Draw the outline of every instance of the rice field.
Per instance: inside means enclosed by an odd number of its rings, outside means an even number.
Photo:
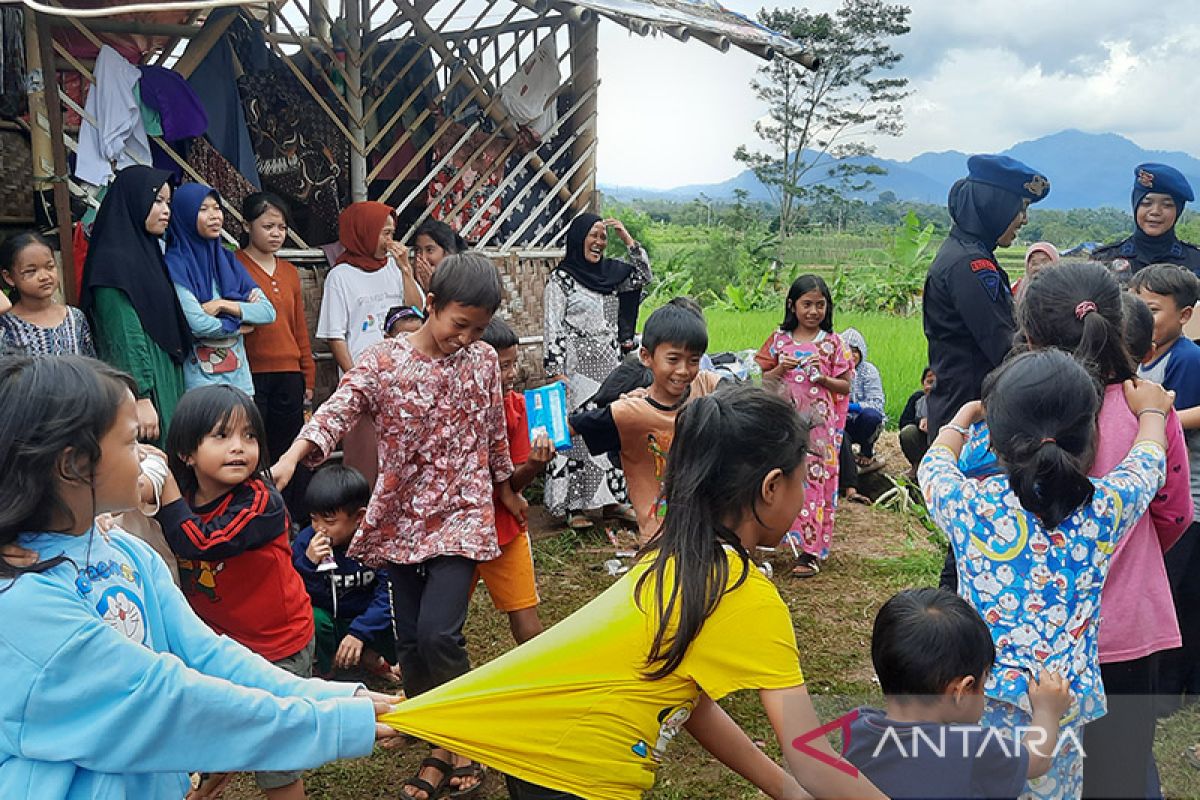
[[[879,313],[873,314],[848,312],[834,316],[835,330],[840,331],[852,326],[863,334],[868,346],[868,359],[879,369],[882,376],[886,398],[886,410],[893,427],[909,395],[919,388],[921,372],[926,364],[926,345],[920,316],[902,317]],[[709,353],[758,349],[781,320],[782,311],[738,312],[706,309],[710,338]]]

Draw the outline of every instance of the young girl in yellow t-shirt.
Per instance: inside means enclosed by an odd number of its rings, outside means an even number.
[[[825,796],[871,798],[884,796],[836,754],[823,736],[803,737],[820,726],[801,675],[790,612],[774,587],[752,564],[748,555],[755,547],[777,545],[804,503],[806,431],[789,403],[754,387],[731,387],[694,400],[680,414],[663,484],[667,510],[661,529],[628,574],[578,612],[521,647],[460,678],[403,703],[382,720],[393,727],[505,772],[513,798],[628,800],[651,788],[666,747],[683,727],[712,754],[774,798]],[[715,701],[741,689],[757,689],[794,778],[763,753]],[[456,788],[454,771],[445,765],[438,783],[410,779],[400,795],[422,800]]]

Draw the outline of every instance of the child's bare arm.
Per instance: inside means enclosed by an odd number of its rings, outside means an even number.
[[[850,372],[848,371],[837,377],[822,375],[816,380],[821,384],[832,392],[839,394],[849,394],[851,390]]]
[[[710,753],[721,762],[753,784],[770,797],[776,799],[800,800],[811,797],[783,768],[756,746],[732,718],[706,694],[702,693],[690,717],[683,727]]]
[[[822,724],[815,711],[805,686],[801,685],[792,688],[760,691],[760,697],[792,773],[803,788],[815,797],[848,797],[869,799],[886,797],[862,774],[832,749],[826,737],[820,736],[804,740],[805,735],[819,728]],[[806,748],[820,752],[826,758],[818,759],[792,744],[797,739],[804,741]]]
[[[1027,777],[1032,778],[1040,777],[1049,771],[1057,745],[1061,717],[1070,705],[1071,695],[1067,680],[1060,675],[1043,669],[1037,677],[1031,679],[1028,693],[1032,711],[1031,731],[1022,744],[1029,754]]]
[[[1200,428],[1200,405],[1185,409],[1180,409],[1176,411],[1177,415],[1184,430],[1196,429]]]

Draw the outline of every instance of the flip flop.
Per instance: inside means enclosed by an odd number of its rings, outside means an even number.
[[[594,523],[585,513],[573,513],[568,516],[566,524],[570,528],[576,530],[583,530],[593,527]]]
[[[617,505],[605,507],[603,514],[604,519],[608,520],[612,520],[636,524],[638,520],[636,512],[628,505],[619,504]]]
[[[791,573],[794,578],[805,579],[813,577],[820,573],[820,567],[816,558],[804,554],[793,568]]]
[[[870,506],[872,503],[871,499],[864,494],[856,492],[854,495],[847,494],[845,498],[848,501],[862,504]]]

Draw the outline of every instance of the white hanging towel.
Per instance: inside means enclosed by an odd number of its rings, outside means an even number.
[[[135,164],[151,164],[151,155],[147,135],[143,125],[138,100],[133,90],[140,79],[140,71],[112,48],[104,44],[100,49],[95,63],[94,84],[90,87],[85,104],[85,116],[81,124],[75,174],[77,178],[97,186],[107,185],[117,170]]]
[[[519,125],[526,125],[541,137],[545,135],[557,120],[557,104],[550,99],[561,83],[555,38],[551,36],[543,40],[512,77],[501,86],[500,101],[508,116]]]

